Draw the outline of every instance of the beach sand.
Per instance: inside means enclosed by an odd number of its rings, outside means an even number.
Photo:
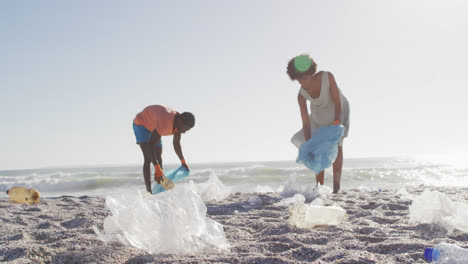
[[[209,217],[223,225],[226,237],[231,247],[229,252],[206,252],[194,254],[176,254],[172,255],[150,254],[142,250],[124,245],[119,242],[103,243],[93,231],[94,224],[102,231],[104,219],[111,213],[106,209],[104,197],[75,197],[65,196],[57,198],[41,199],[38,204],[30,205],[13,203],[8,199],[0,199],[0,261],[15,263],[427,263],[423,258],[424,248],[442,242],[453,243],[463,247],[468,247],[468,234],[457,229],[450,235],[445,234],[444,229],[436,225],[413,223],[409,221],[409,207],[411,200],[388,190],[370,192],[361,190],[346,190],[331,196],[324,203],[329,204],[336,203],[347,211],[348,219],[338,226],[322,226],[311,229],[298,229],[289,224],[289,206],[274,205],[279,199],[279,193],[254,194],[236,193],[221,201],[206,203]],[[468,198],[468,188],[426,188],[444,193],[453,200],[466,202]],[[245,208],[249,199],[253,195],[260,197],[263,204],[253,208]],[[419,194],[425,189],[421,186],[407,189],[410,194]]]

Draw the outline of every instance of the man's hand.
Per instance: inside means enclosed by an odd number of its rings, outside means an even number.
[[[155,180],[159,185],[161,181],[161,177],[165,174],[164,173],[159,164],[158,164],[154,166],[155,170]]]
[[[181,160],[181,165],[187,169],[187,171],[191,171],[190,170],[188,166],[185,161],[185,159]]]

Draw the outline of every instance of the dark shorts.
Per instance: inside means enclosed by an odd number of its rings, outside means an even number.
[[[134,124],[133,123],[133,128],[136,139],[136,143],[148,143],[150,140],[152,133],[147,129],[143,126],[138,126]],[[156,146],[161,147],[162,147],[162,141],[160,140],[157,144],[156,142]]]

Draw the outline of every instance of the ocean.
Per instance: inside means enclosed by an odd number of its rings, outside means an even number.
[[[383,189],[399,189],[403,187],[419,185],[445,187],[468,187],[468,163],[460,156],[453,157],[447,156],[431,157],[399,157],[355,158],[345,159],[342,175],[341,184],[341,189],[360,189],[369,191]],[[65,195],[78,196],[103,196],[117,193],[132,189],[145,191],[141,165],[130,165],[128,166],[114,166],[66,168],[49,168],[0,171],[0,197],[7,197],[6,191],[13,186],[20,186],[39,189],[42,198],[57,197]],[[189,164],[192,173],[184,182],[192,181],[197,184],[207,182],[209,178],[215,176],[233,192],[281,192],[288,181],[293,180],[299,185],[315,185],[315,175],[304,166],[293,161],[272,161],[270,162],[248,162]],[[325,173],[325,185],[332,187],[332,171],[330,167]],[[168,165],[164,166],[166,171],[177,168],[178,165]]]

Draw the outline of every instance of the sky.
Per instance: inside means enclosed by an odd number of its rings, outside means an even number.
[[[290,137],[302,127],[297,100],[299,83],[290,81],[286,73],[288,60],[302,53],[309,53],[318,64],[318,70],[332,71],[351,108],[351,128],[343,147],[345,158],[436,153],[466,153],[468,129],[466,103],[468,96],[468,36],[467,1],[404,0],[260,1],[255,0],[223,1],[209,0],[193,1],[0,1],[0,148],[0,170],[63,166],[139,164],[143,159],[132,130],[132,119],[147,105],[162,104],[181,112],[193,112],[196,118],[196,127],[182,136],[182,147],[187,163],[294,160],[298,151],[290,142]],[[172,146],[172,137],[163,137],[163,160],[167,163],[179,162]]]

